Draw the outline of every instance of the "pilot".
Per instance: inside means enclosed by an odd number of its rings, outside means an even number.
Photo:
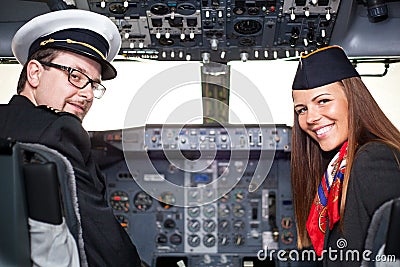
[[[81,262],[85,262],[85,257],[89,266],[141,266],[141,261],[135,247],[127,233],[116,220],[105,196],[105,180],[92,158],[89,134],[82,126],[82,121],[89,110],[94,100],[102,97],[106,89],[100,82],[115,78],[118,72],[110,63],[119,51],[121,41],[118,29],[109,18],[89,11],[72,9],[52,12],[36,17],[20,28],[15,35],[12,42],[12,49],[16,58],[23,66],[18,83],[17,94],[13,96],[8,104],[0,106],[0,137],[13,139],[22,142],[39,143],[56,150],[68,158],[72,165],[75,173],[78,202],[81,219],[85,255],[81,255]]]

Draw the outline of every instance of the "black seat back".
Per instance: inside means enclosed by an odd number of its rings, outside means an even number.
[[[0,225],[0,267],[10,267],[14,266],[23,267],[32,265],[30,257],[30,243],[28,225],[28,217],[37,221],[54,224],[60,224],[64,218],[69,231],[74,238],[78,248],[81,266],[88,266],[84,249],[74,172],[71,163],[62,155],[54,150],[39,144],[14,143],[0,138],[0,212],[1,216]]]
[[[370,261],[363,260],[362,266],[377,266],[378,262],[373,261],[377,255],[383,255],[388,256],[388,259],[393,260],[394,255],[398,261],[400,258],[400,198],[396,198],[383,203],[380,207],[376,209],[372,217],[365,242],[365,250],[368,250],[372,252],[369,256]],[[392,266],[399,266],[396,261],[396,265],[389,265]]]
[[[389,222],[387,236],[386,240],[385,253],[387,255],[395,255],[397,259],[400,259],[400,198],[396,198],[398,199],[394,199],[391,208],[390,220]]]
[[[1,214],[0,225],[0,266],[8,267],[9,266],[19,266],[17,267],[31,266],[30,255],[29,234],[27,220],[28,217],[22,168],[22,157],[18,146],[13,146],[11,142],[4,139],[0,141],[0,179],[1,183],[0,190],[0,210]]]

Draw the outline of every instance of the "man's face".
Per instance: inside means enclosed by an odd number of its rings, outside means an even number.
[[[90,83],[81,90],[69,82],[68,78],[69,73],[67,71],[52,67],[46,67],[42,65],[43,70],[40,75],[38,87],[34,91],[34,95],[37,105],[46,105],[59,110],[71,113],[83,120],[90,108],[94,97],[92,88]],[[76,69],[85,74],[93,80],[100,82],[101,80],[101,68],[100,64],[93,60],[75,53],[64,51],[51,61],[52,63]]]

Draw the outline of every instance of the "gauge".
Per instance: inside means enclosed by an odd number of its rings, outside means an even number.
[[[129,210],[129,197],[127,193],[123,191],[114,191],[110,196],[110,204],[111,206],[114,210],[119,211],[128,212]]]
[[[154,14],[154,15],[158,15],[160,16],[168,14],[170,11],[170,10],[166,4],[158,3],[156,4],[155,4],[150,8],[150,12]]]
[[[205,220],[203,223],[203,227],[204,231],[208,232],[212,232],[214,231],[216,227],[216,223],[212,220]]]
[[[224,203],[229,201],[230,197],[230,195],[228,194],[226,194],[222,196],[220,200],[220,201]]]
[[[192,236],[191,234],[188,238],[188,243],[191,247],[195,247],[199,246],[201,240],[199,236],[194,234]]]
[[[230,226],[229,221],[225,220],[221,220],[220,222],[219,220],[218,228],[219,232],[229,232]]]
[[[123,14],[127,11],[127,7],[124,7],[122,4],[118,3],[114,3],[109,6],[109,8],[110,12],[116,14]]]
[[[243,190],[241,189],[237,190],[234,194],[234,198],[236,202],[240,202],[243,201],[244,197],[245,199],[245,194]]]
[[[213,198],[214,196],[214,190],[212,189],[206,189],[203,191],[203,195],[205,199],[209,200]]]
[[[234,204],[232,210],[233,208],[233,215],[236,217],[243,217],[245,215],[245,211],[242,205],[240,204]]]
[[[170,46],[174,45],[174,40],[170,38],[166,38],[165,36],[162,36],[158,41],[160,45],[165,46]]]
[[[173,193],[169,192],[165,192],[158,197],[160,204],[163,208],[168,209],[174,205],[176,201],[176,199]]]
[[[259,14],[260,10],[260,8],[258,7],[249,7],[248,10],[248,14],[251,15],[255,15]]]
[[[211,247],[215,245],[216,241],[216,240],[215,236],[211,234],[208,234],[203,237],[203,244],[207,247]]]
[[[248,35],[255,34],[261,31],[262,27],[262,24],[259,22],[255,20],[241,20],[234,25],[234,30],[239,33],[244,35]]]
[[[238,246],[240,246],[244,244],[245,243],[245,239],[243,235],[239,234],[235,234],[233,239],[233,243]]]
[[[219,235],[219,244],[223,246],[225,246],[229,244],[229,240],[230,240],[228,235],[224,234],[220,234],[222,235]]]
[[[152,197],[143,191],[141,191],[136,194],[134,198],[133,203],[138,210],[144,211],[148,210],[152,205],[153,201]]]
[[[288,229],[292,227],[293,225],[293,221],[291,217],[283,217],[281,221],[281,224],[283,228]]]
[[[174,233],[176,234],[172,234],[169,239],[172,244],[177,245],[178,245],[182,243],[182,239],[181,235]]]
[[[182,3],[177,6],[176,12],[182,15],[191,15],[195,13],[196,12],[196,8],[193,4],[187,3]]]
[[[230,209],[228,205],[224,203],[220,203],[218,209],[218,213],[219,217],[223,218],[229,216],[230,212]]]
[[[246,9],[243,7],[235,7],[233,10],[233,12],[237,15],[241,15],[245,13]]]
[[[234,222],[233,225],[234,230],[239,231],[244,229],[245,227],[245,225],[243,221],[239,220],[238,220]]]
[[[201,226],[199,221],[195,219],[193,219],[188,222],[188,230],[192,232],[198,232],[200,230],[200,226]]]
[[[176,222],[172,219],[169,218],[165,220],[164,223],[164,227],[167,229],[174,229],[176,226]]]
[[[158,244],[166,244],[168,241],[167,236],[164,234],[160,233],[157,237],[156,239]]]
[[[281,239],[282,243],[286,244],[287,245],[292,244],[294,240],[294,234],[290,231],[284,230],[281,235]]]
[[[203,212],[204,216],[208,218],[213,217],[215,216],[216,210],[215,212],[215,207],[212,205],[208,205],[203,208]]]
[[[115,216],[117,220],[124,229],[128,229],[129,225],[128,218],[127,218],[123,215],[117,215]]]
[[[200,193],[198,189],[190,189],[188,193],[189,199],[189,201],[197,201],[195,202],[199,201],[200,197]]]
[[[189,216],[195,218],[193,217],[198,217],[200,214],[200,208],[198,207],[190,207],[188,210],[188,214]]]

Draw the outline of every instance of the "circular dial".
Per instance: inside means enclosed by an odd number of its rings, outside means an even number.
[[[245,13],[246,9],[243,7],[235,7],[233,10],[233,12],[237,15],[241,15]]]
[[[242,205],[240,204],[236,204],[234,205],[233,206],[233,215],[237,217],[243,217],[245,215],[245,211]]]
[[[149,209],[152,206],[153,200],[148,194],[143,191],[141,191],[135,195],[133,202],[136,208],[140,210],[145,211]]]
[[[282,217],[281,224],[282,228],[286,229],[290,229],[293,225],[293,219],[290,217],[284,217],[283,219]]]
[[[205,220],[203,223],[203,227],[204,231],[209,232],[210,232],[214,231],[216,227],[216,223],[212,220]]]
[[[110,196],[110,204],[113,209],[117,211],[121,211],[128,212],[129,210],[129,197],[127,193],[123,191],[114,191]]]
[[[174,229],[176,227],[176,223],[173,219],[169,218],[165,220],[163,225],[165,225],[163,226],[167,229]]]
[[[166,235],[162,233],[161,233],[157,236],[157,240],[156,238],[158,244],[166,244],[168,241],[168,239]]]
[[[240,246],[244,244],[245,243],[245,239],[243,235],[239,234],[235,234],[233,239],[233,243],[238,246]]]
[[[116,14],[123,14],[127,11],[127,7],[124,7],[122,4],[118,3],[113,3],[115,4],[111,4],[109,7],[110,12]]]
[[[228,217],[230,213],[230,209],[228,205],[224,203],[220,203],[218,209],[218,213],[219,217],[223,218]]]
[[[234,230],[239,231],[244,229],[245,227],[245,223],[243,222],[244,221],[238,220],[234,222],[233,225]]]
[[[211,234],[208,234],[204,236],[203,240],[203,244],[207,247],[211,247],[215,245],[216,243],[216,238],[215,236]]]
[[[230,228],[230,226],[229,221],[224,219],[224,220],[219,221],[218,228],[219,231],[222,232],[228,232]]]
[[[189,221],[188,226],[188,230],[192,232],[198,232],[200,229],[201,225],[199,221],[195,219],[193,219]]]
[[[181,235],[174,233],[176,234],[172,234],[169,239],[172,244],[177,245],[178,245],[182,243],[182,239]]]
[[[150,8],[150,12],[156,15],[158,15],[160,16],[168,14],[170,11],[167,5],[166,4],[158,3],[156,4],[155,4]]]
[[[213,217],[215,216],[216,210],[215,212],[215,207],[212,205],[208,205],[204,207],[203,212],[204,216],[208,218]]]
[[[225,234],[221,234],[220,236],[219,234],[219,244],[223,246],[225,246],[229,244],[229,236]]]
[[[292,244],[294,240],[294,234],[290,231],[284,230],[281,235],[281,239],[282,243],[286,244],[287,245]]]
[[[235,23],[234,28],[235,31],[239,33],[244,35],[248,35],[257,33],[261,31],[262,27],[261,23],[255,20],[240,20],[239,22]]]
[[[191,247],[195,247],[199,246],[201,240],[199,236],[194,234],[192,236],[191,234],[188,238],[188,243]]]
[[[203,191],[203,195],[205,199],[209,199],[213,198],[214,194],[214,190],[210,189],[205,190]]]
[[[167,38],[164,36],[162,36],[158,41],[160,45],[165,46],[171,46],[175,44],[173,43],[175,43],[173,39],[169,38]]]
[[[242,202],[245,197],[245,194],[243,190],[241,189],[237,190],[234,194],[234,198],[236,202]]]
[[[224,203],[228,202],[230,198],[230,195],[228,194],[223,195],[220,200],[220,201]]]
[[[165,192],[158,197],[160,204],[163,208],[168,209],[173,206],[174,203],[175,205],[176,199],[173,193],[169,192]]]
[[[195,189],[190,189],[188,193],[189,199],[191,201],[198,201],[199,197],[200,199],[200,194],[199,190]]]
[[[195,13],[196,12],[196,8],[193,4],[187,3],[182,3],[177,6],[177,10],[176,12],[182,15],[191,15]]]
[[[194,218],[199,216],[200,214],[200,207],[190,207],[188,210],[188,214],[189,216]]]

